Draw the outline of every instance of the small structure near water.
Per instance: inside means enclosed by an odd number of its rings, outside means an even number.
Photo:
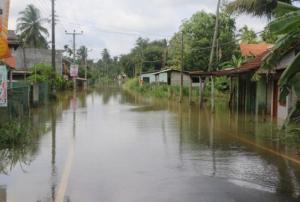
[[[174,69],[170,68],[166,68],[168,69],[165,69],[158,71],[146,73],[142,73],[141,76],[141,80],[143,83],[154,84],[152,83],[160,84],[164,84],[172,86],[179,86],[181,82],[181,71],[179,70]],[[190,74],[189,72],[185,71],[183,73],[183,85],[185,86],[189,86],[191,81]]]

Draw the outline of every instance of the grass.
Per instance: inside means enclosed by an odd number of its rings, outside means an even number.
[[[136,79],[131,79],[126,82],[122,87],[126,90],[135,92],[144,96],[147,96],[159,98],[167,98],[174,99],[180,97],[180,86],[171,86],[163,84],[159,85],[155,84],[147,84],[141,85],[139,84],[139,80],[135,78]],[[192,92],[192,99],[194,100],[198,100],[200,96],[199,88],[195,87],[193,87]],[[228,98],[228,94],[217,91],[216,90],[216,95],[215,93],[216,98],[221,99]],[[183,90],[183,96],[187,98],[189,97],[189,87],[184,87]],[[210,89],[206,87],[205,97],[209,97],[210,93],[209,94]]]

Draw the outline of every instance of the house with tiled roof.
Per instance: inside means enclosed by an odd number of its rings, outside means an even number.
[[[281,75],[287,66],[293,59],[296,55],[295,51],[292,51],[284,57],[276,64],[275,71],[270,71],[266,72],[261,69],[263,58],[271,51],[272,45],[268,44],[246,44],[241,46],[241,52],[243,56],[252,56],[253,58],[244,63],[239,67],[234,67],[212,72],[190,72],[191,77],[202,77],[202,78],[214,76],[219,77],[226,76],[231,78],[231,85],[230,89],[231,93],[229,104],[231,108],[240,111],[250,112],[264,115],[268,115],[282,123],[287,117],[296,99],[293,92],[287,97],[285,102],[281,103],[279,101],[280,90],[278,86],[278,81]]]
[[[257,43],[259,44],[240,44],[240,47],[241,55],[245,57],[250,56],[254,56],[254,57],[258,56],[262,54],[267,50],[271,49],[273,46],[273,44],[261,43]]]
[[[238,67],[232,67],[212,72],[190,72],[191,77],[202,77],[201,81],[205,80],[203,78],[212,76],[217,77],[225,77],[223,76],[229,77],[231,81],[230,84],[230,92],[231,92],[229,104],[230,107],[238,111],[257,112],[257,92],[260,91],[257,87],[257,82],[252,79],[258,69],[261,67],[261,62],[263,58],[268,52],[271,46],[259,46],[260,50],[259,52],[257,46],[250,46],[241,46],[241,52],[243,52],[243,55],[251,58]],[[266,47],[263,49],[260,47]],[[246,52],[246,47],[248,48]]]

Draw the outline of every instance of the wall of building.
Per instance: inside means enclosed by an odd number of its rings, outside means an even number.
[[[23,69],[21,70],[32,68],[34,65],[44,63],[42,64],[47,64],[51,65],[52,63],[52,51],[47,49],[41,49],[25,48],[25,49],[20,47],[16,50],[12,52],[12,54],[16,59],[17,64],[16,67],[17,71],[19,69]],[[56,58],[56,72],[60,74],[62,74],[62,62],[63,54],[62,56],[63,51],[57,51]]]
[[[173,86],[177,86],[181,84],[181,74],[182,73],[173,71],[172,73],[171,71],[171,85]],[[189,75],[185,74],[184,75],[183,80],[184,86],[190,86],[190,84],[191,80]]]
[[[148,73],[150,74],[142,74],[141,76],[141,80],[144,81],[148,79],[149,79],[149,83],[151,84],[156,82],[156,79],[154,74],[152,73]]]
[[[163,83],[167,84],[168,82],[168,72],[164,72],[159,74],[159,80],[158,78],[159,83]]]

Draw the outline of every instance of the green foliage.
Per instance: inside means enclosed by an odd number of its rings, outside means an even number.
[[[180,96],[180,86],[172,86],[161,84],[162,85],[152,84],[146,84],[140,85],[139,80],[137,79],[129,79],[123,86],[124,89],[133,92],[135,92],[146,97],[147,96],[159,98],[179,98]],[[216,95],[220,97],[224,97],[224,92],[228,90],[229,88],[229,82],[228,78],[224,77],[216,79],[216,88],[217,90]],[[194,100],[199,98],[199,87],[198,89],[197,87],[192,89],[192,96]],[[183,96],[188,98],[189,94],[189,87],[184,86],[183,89]],[[205,93],[206,96],[210,95],[209,94],[209,89],[208,87]],[[210,86],[209,82],[207,86]]]
[[[215,87],[218,91],[223,92],[229,91],[230,87],[230,81],[228,77],[217,77],[215,80]]]
[[[35,83],[36,82],[40,82],[49,81],[55,76],[53,72],[53,70],[51,66],[46,64],[38,64],[33,67],[30,68],[30,70],[32,73],[32,75],[28,77],[28,81]]]
[[[151,41],[148,39],[138,38],[136,42],[136,44],[129,54],[121,56],[119,61],[122,68],[123,72],[127,74],[128,76],[133,77],[141,73],[142,72],[147,72],[155,70],[159,70],[163,68],[165,65],[167,50],[167,44],[166,40],[159,40]]]
[[[0,141],[0,148],[4,148],[8,147],[19,146],[24,144],[28,144],[29,141],[30,143],[30,128],[27,123],[20,121],[11,121],[7,122],[0,122],[0,132],[1,136]]]
[[[17,33],[19,34],[19,38],[21,42],[23,42],[26,47],[35,48],[48,48],[47,38],[49,34],[48,35],[48,30],[43,25],[47,20],[42,18],[40,12],[40,10],[33,5],[31,4],[25,8],[25,10],[19,13],[20,16],[17,20]]]
[[[248,60],[246,57],[233,55],[231,60],[223,63],[221,64],[220,65],[221,69],[232,68],[239,68],[242,64]]]
[[[50,65],[44,64],[38,64],[36,65],[30,69],[33,74],[27,78],[30,83],[51,82],[54,77],[55,79],[55,83],[56,89],[60,90],[64,90],[72,87],[72,81],[69,81],[63,78],[63,76],[58,74],[54,73],[53,69]]]
[[[179,68],[181,61],[181,35],[183,32],[184,40],[184,64],[185,70],[202,70],[206,71],[208,66],[210,53],[212,44],[212,37],[214,32],[216,16],[214,15],[201,11],[196,13],[189,19],[183,22],[181,26],[181,30],[173,36],[170,42],[169,49],[168,65],[173,66]],[[235,20],[225,13],[221,13],[220,18],[219,34],[218,39],[218,43],[221,44],[226,43],[226,45],[219,46],[218,51],[217,57],[214,64],[214,68],[215,70],[219,63],[222,63],[230,59],[237,48],[237,44],[235,42]]]
[[[272,44],[273,44],[278,40],[279,36],[273,32],[267,27],[261,34],[260,37],[263,39],[261,40],[267,43]]]
[[[96,67],[97,70],[101,76],[102,77],[109,77],[110,79],[114,79],[122,72],[118,57],[114,57],[112,58],[108,50],[104,48],[101,54],[102,55],[101,59],[97,62]]]
[[[256,34],[254,30],[249,28],[249,27],[245,25],[244,27],[239,30],[241,39],[241,43],[251,44],[255,44],[258,43],[258,39]]]
[[[294,6],[291,5],[293,1],[289,0],[279,0],[281,1],[275,0],[235,0],[235,1],[228,3],[225,8],[228,13],[233,14],[240,14],[245,13],[260,17],[265,16],[267,16],[270,20],[272,16],[280,16],[285,13],[291,11],[297,10],[298,8]]]

